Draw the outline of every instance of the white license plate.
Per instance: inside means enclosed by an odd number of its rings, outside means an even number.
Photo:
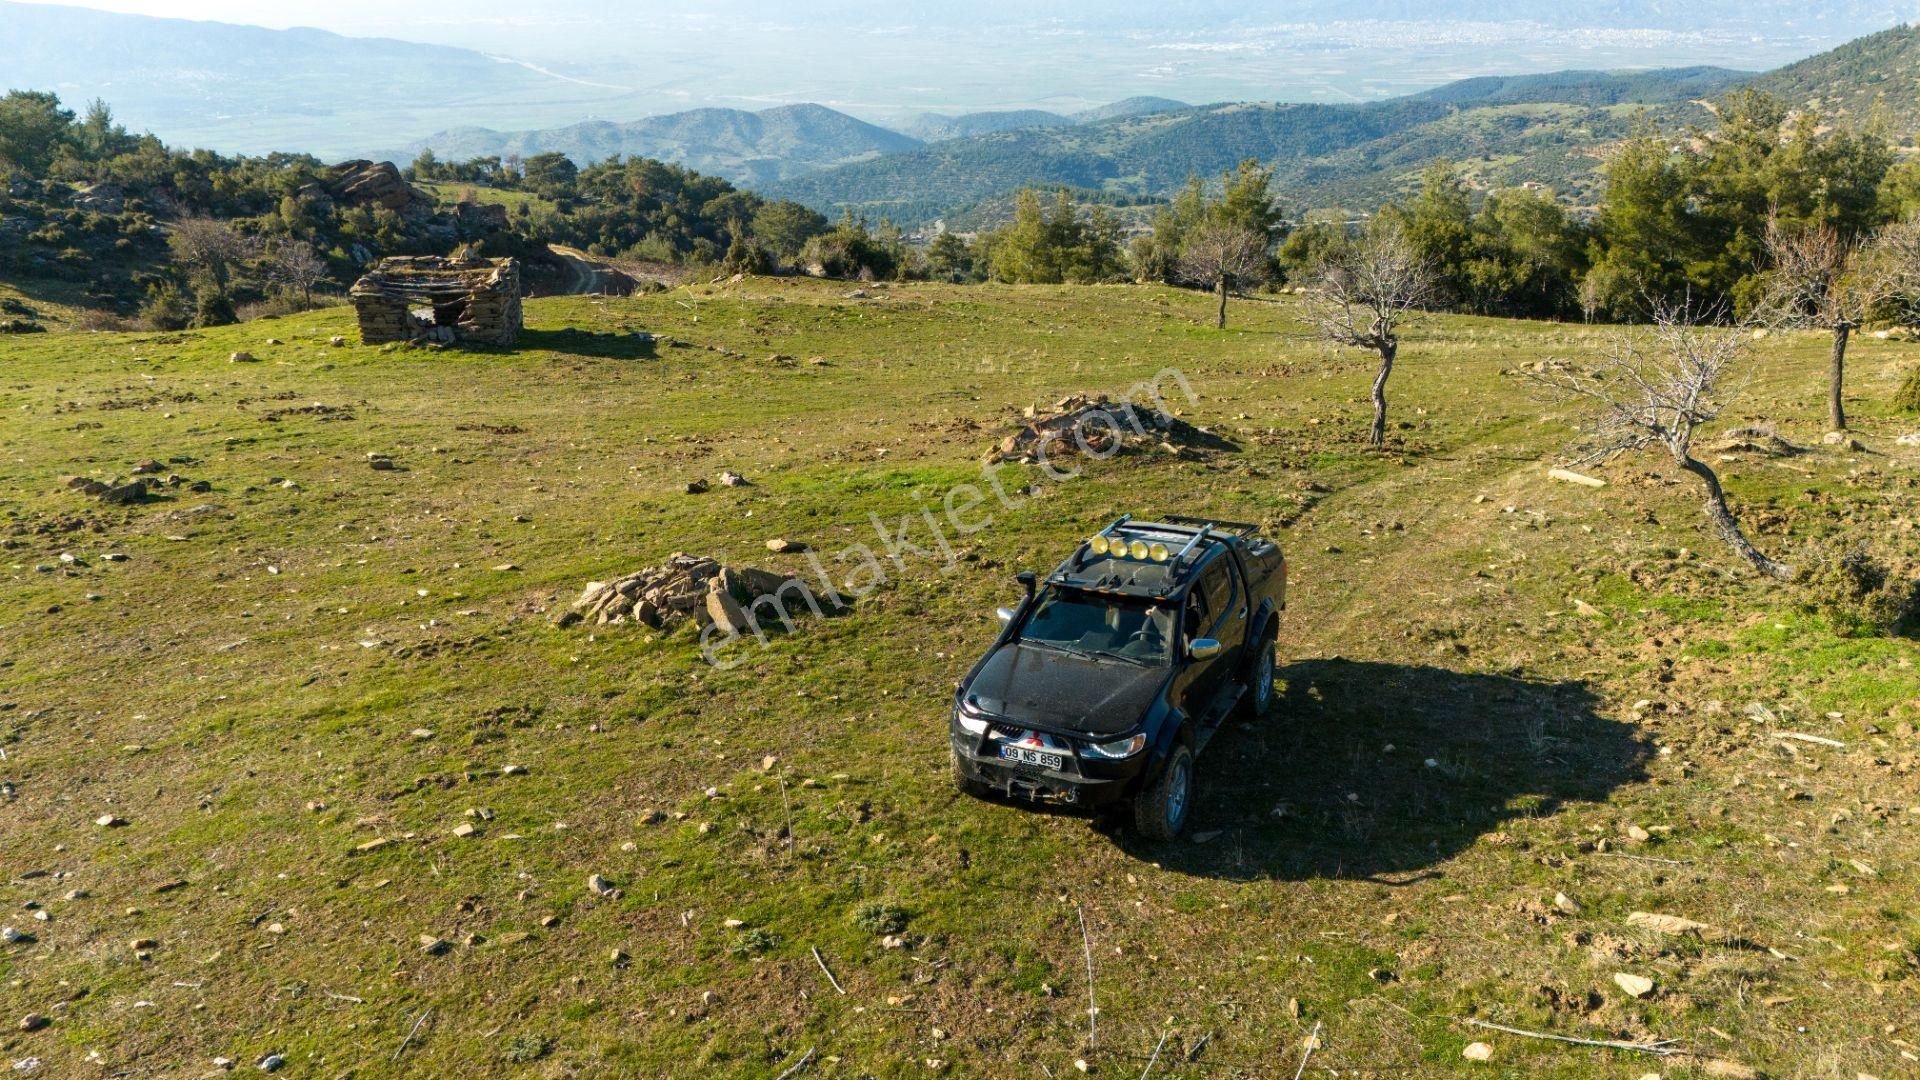
[[[1065,762],[1061,754],[1039,751],[1016,746],[1002,746],[999,752],[1002,759],[1018,764],[1038,767],[1058,771]]]

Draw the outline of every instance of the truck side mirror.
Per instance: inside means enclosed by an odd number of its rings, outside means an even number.
[[[1189,645],[1188,650],[1190,658],[1198,660],[1204,660],[1213,658],[1221,652],[1222,648],[1221,644],[1218,640],[1210,638],[1201,638],[1193,640]]]
[[[1032,571],[1022,571],[1015,575],[1015,580],[1022,585],[1029,600],[1035,595],[1037,587],[1037,575]]]

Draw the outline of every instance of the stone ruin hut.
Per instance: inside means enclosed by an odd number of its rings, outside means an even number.
[[[519,267],[514,259],[454,258],[435,256],[403,256],[383,259],[350,289],[364,343],[411,342],[513,344],[522,326]]]

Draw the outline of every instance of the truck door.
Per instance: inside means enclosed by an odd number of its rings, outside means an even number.
[[[1218,722],[1219,716],[1208,715],[1208,711],[1243,657],[1247,623],[1246,590],[1239,581],[1231,557],[1223,556],[1215,559],[1189,591],[1187,614],[1187,643],[1203,637],[1220,641],[1222,652],[1208,660],[1192,660],[1184,707],[1190,716],[1204,717],[1209,725]]]

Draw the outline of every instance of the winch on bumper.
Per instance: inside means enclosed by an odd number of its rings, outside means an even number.
[[[1125,798],[1146,767],[1149,755],[1141,752],[1120,760],[1088,754],[1069,736],[1018,729],[995,723],[979,734],[969,732],[957,722],[950,726],[954,765],[961,778],[1002,796],[1052,800],[1075,806],[1093,808],[1108,806]]]

